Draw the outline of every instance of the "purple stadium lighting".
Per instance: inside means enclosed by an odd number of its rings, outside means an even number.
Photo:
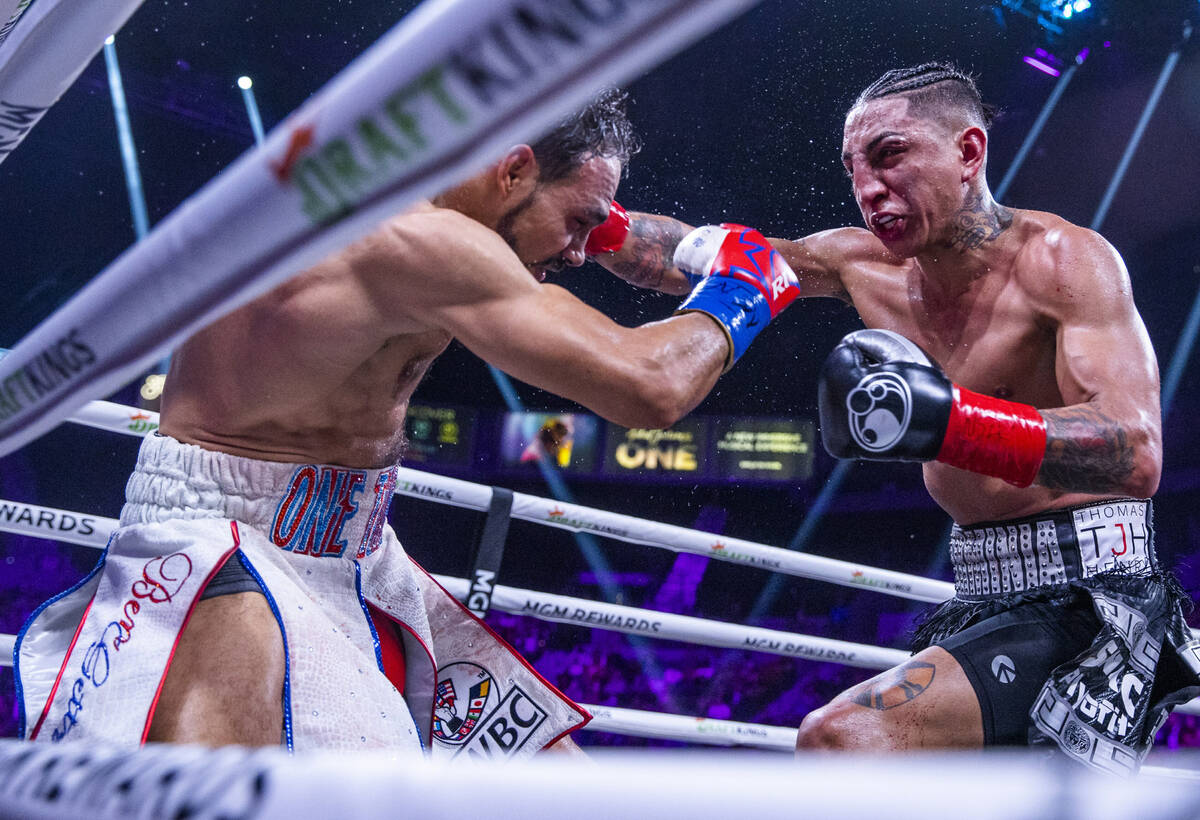
[[[1075,64],[1082,65],[1085,60],[1086,60],[1090,53],[1090,47],[1085,47],[1075,56]]]
[[[1057,69],[1038,59],[1030,56],[1024,56],[1023,61],[1036,69],[1054,77],[1058,77],[1061,72]]]

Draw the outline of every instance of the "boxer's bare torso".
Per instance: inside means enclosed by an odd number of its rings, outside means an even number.
[[[1004,208],[993,200],[983,177],[987,139],[982,129],[948,130],[936,121],[909,111],[904,98],[886,98],[854,109],[846,120],[843,160],[865,223],[873,228],[837,228],[797,240],[771,240],[800,278],[802,296],[833,296],[853,304],[867,327],[896,331],[921,345],[955,382],[973,391],[1037,407],[1047,423],[1047,449],[1035,486],[1021,489],[996,479],[933,462],[924,465],[925,482],[933,497],[960,525],[1008,519],[1105,497],[1152,495],[1162,469],[1158,366],[1146,331],[1133,302],[1128,274],[1117,252],[1099,235],[1048,213]],[[637,213],[632,221],[632,240],[617,255],[599,261],[630,283],[674,293],[683,292],[688,282],[670,261],[673,248],[691,228],[669,218]]]
[[[960,524],[1009,519],[1105,497],[1128,494],[1130,473],[1136,472],[1135,443],[1159,452],[1157,365],[1144,327],[1133,305],[1128,278],[1116,254],[1099,237],[1048,213],[1006,210],[1010,223],[977,259],[985,262],[954,279],[936,278],[924,272],[920,259],[902,259],[890,253],[867,229],[839,229],[777,246],[806,282],[806,294],[839,296],[852,303],[867,326],[893,330],[915,341],[937,361],[953,381],[973,391],[1038,407],[1054,429],[1089,423],[1095,427],[1091,442],[1053,441],[1040,482],[1027,489],[936,462],[924,464],[925,483],[934,499]],[[1061,489],[1078,485],[1079,472],[1111,458],[1111,482],[1092,480],[1093,493]],[[1152,433],[1148,442],[1134,442],[1116,423],[1127,417],[1137,417]],[[1157,469],[1143,481],[1145,496],[1153,493]],[[812,265],[817,256],[837,267]]]
[[[964,211],[957,221],[964,226],[962,244],[907,259],[892,253],[866,228],[839,228],[796,240],[771,240],[800,278],[802,296],[836,297],[853,305],[867,327],[893,330],[916,342],[935,358],[953,381],[973,391],[1034,406],[1044,413],[1051,435],[1039,483],[1022,489],[993,478],[933,462],[923,465],[926,485],[934,499],[960,524],[1004,520],[1107,497],[1152,494],[1158,480],[1161,449],[1157,364],[1145,329],[1133,303],[1128,275],[1117,253],[1098,235],[1044,212],[1003,209],[1003,225],[990,213]],[[664,217],[636,213],[633,223],[635,242],[604,264],[631,283],[677,293],[687,286],[686,279],[664,259],[690,227]]]
[[[582,244],[593,226],[604,219],[621,166],[597,158],[584,167],[573,195],[554,201],[554,223],[529,232],[527,259],[546,259],[545,264],[523,263],[497,232],[453,208],[425,204],[399,216],[355,244],[195,335],[176,354],[164,393],[162,432],[189,443],[249,458],[378,468],[397,463],[403,450],[403,421],[410,397],[432,361],[455,336],[476,354],[521,379],[575,400],[620,424],[665,426],[699,402],[716,381],[727,349],[723,334],[710,318],[690,314],[636,328],[622,328],[557,286],[539,281],[560,264],[582,264]]]
[[[410,397],[434,358],[447,347],[452,334],[406,313],[386,312],[375,293],[385,279],[397,292],[427,285],[433,274],[422,259],[396,257],[384,266],[366,261],[371,253],[362,246],[349,249],[196,334],[175,354],[163,405],[162,432],[187,442],[239,456],[278,461],[328,463],[375,468],[397,463],[403,448],[403,422]],[[409,221],[432,209],[427,206],[396,221]]]

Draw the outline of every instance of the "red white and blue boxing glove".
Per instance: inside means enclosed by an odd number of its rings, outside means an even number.
[[[1031,406],[975,393],[949,381],[937,364],[909,339],[888,330],[869,329],[851,333],[830,353],[821,372],[818,394],[822,438],[827,451],[836,457],[875,460],[936,461],[976,473],[997,477],[1019,487],[1030,487],[1038,474],[1046,449],[1046,425],[1040,413]]]
[[[615,253],[621,249],[630,231],[631,220],[626,210],[614,200],[610,205],[610,211],[606,220],[591,231],[585,244],[584,252],[588,256],[595,256],[601,253]]]
[[[799,283],[793,271],[759,231],[739,225],[725,223],[720,226],[706,226],[693,230],[678,245],[674,254],[674,265],[695,283],[695,287],[676,312],[701,312],[711,316],[725,331],[731,348],[725,370],[738,360],[758,333],[799,295]]]

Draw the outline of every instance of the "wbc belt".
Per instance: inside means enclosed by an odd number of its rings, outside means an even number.
[[[950,553],[954,572],[956,597],[962,600],[985,600],[1063,584],[1111,570],[1153,571],[1157,565],[1153,547],[1152,505],[1148,499],[1120,499],[1049,511],[1021,519],[976,525],[965,528],[954,525],[950,539]]]

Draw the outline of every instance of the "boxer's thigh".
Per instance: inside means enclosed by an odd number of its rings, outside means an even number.
[[[800,729],[798,749],[849,749],[867,751],[888,751],[922,748],[979,748],[983,743],[979,708],[973,689],[960,666],[950,654],[937,647],[930,647],[901,664],[847,690],[825,706],[806,717]]]
[[[972,686],[979,704],[985,745],[1027,745],[1031,710],[1044,684],[1054,669],[1075,657],[1092,643],[1102,626],[1088,603],[1075,603],[1059,605],[1039,602],[1022,605],[987,619],[939,643],[958,663]]]
[[[181,636],[157,702],[147,740],[151,742],[195,743],[214,746],[233,744],[257,746],[280,744],[282,735],[285,656],[282,636],[274,615],[265,597],[258,591],[226,594],[199,600]]]

